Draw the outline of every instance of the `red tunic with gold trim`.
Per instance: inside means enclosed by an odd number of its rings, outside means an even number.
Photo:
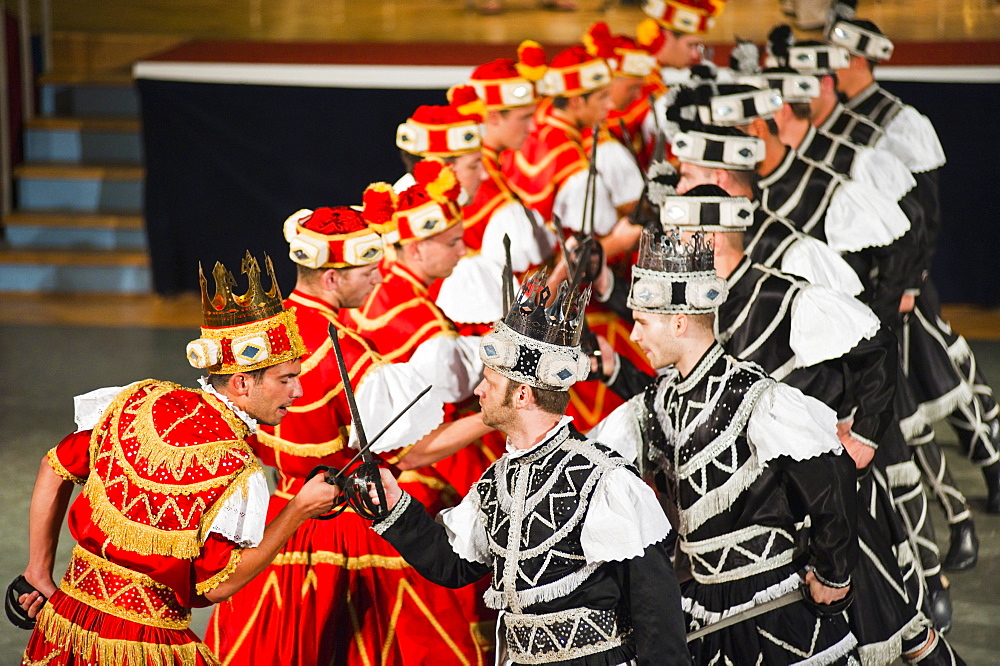
[[[349,510],[330,521],[309,521],[298,529],[272,563],[261,575],[216,609],[210,621],[206,643],[228,664],[277,663],[306,666],[317,664],[478,664],[481,657],[474,630],[454,592],[431,584],[414,571],[390,545],[370,530],[369,523]],[[330,304],[296,290],[286,301],[286,307],[295,307],[299,330],[310,354],[303,358],[301,379],[303,394],[280,425],[261,431],[256,449],[264,463],[278,468],[278,487],[270,502],[269,516],[276,515],[303,484],[305,476],[318,463],[340,468],[354,455],[349,447],[351,417],[327,330],[329,322],[335,325],[367,432],[374,434],[424,386],[422,379],[406,364],[388,364],[363,338],[343,324]],[[372,448],[391,461],[405,443],[411,444],[442,422],[442,409],[417,405]],[[441,507],[439,497],[446,484],[439,478],[405,471],[400,479],[408,490]]]
[[[262,509],[245,537],[221,525],[228,520],[219,513],[258,491],[266,498],[266,482],[249,444],[250,428],[213,394],[147,379],[122,390],[105,411],[95,429],[73,433],[48,453],[50,463],[58,475],[85,486],[69,511],[69,529],[78,543],[60,588],[43,608],[24,655],[24,664],[174,664],[186,666],[219,662],[189,628],[190,608],[210,605],[203,595],[225,581],[238,564],[243,545],[257,545],[264,529]]]

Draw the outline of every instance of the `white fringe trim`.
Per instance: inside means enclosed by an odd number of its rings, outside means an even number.
[[[886,477],[890,488],[908,487],[916,485],[920,482],[920,470],[912,460],[888,466],[886,469]]]
[[[689,597],[682,595],[681,604],[682,610],[692,618],[700,622],[702,626],[707,626],[726,618],[782,596],[803,586],[803,581],[797,573],[793,573],[789,577],[758,592],[747,602],[731,607],[724,611],[710,611],[706,609],[697,602]]]
[[[799,662],[795,662],[795,666],[823,666],[834,663],[849,654],[857,645],[857,639],[853,633],[848,633],[841,641],[821,652],[805,660]]]
[[[582,585],[604,563],[591,563],[563,578],[548,584],[537,587],[515,592],[520,608],[543,602],[551,601],[567,596]],[[484,601],[489,608],[496,610],[505,609],[504,598],[504,593],[492,587],[484,593]]]
[[[905,439],[909,441],[915,438],[923,432],[930,424],[925,420],[918,407],[917,411],[910,416],[899,420],[899,425]]]
[[[401,497],[385,519],[381,521],[372,523],[371,527],[377,534],[381,535],[394,525],[412,501],[412,497],[404,490]]]
[[[918,613],[905,625],[891,637],[883,642],[860,645],[858,650],[863,666],[884,666],[892,663],[902,655],[902,639],[914,636],[925,627],[930,626],[930,622],[922,613]]]
[[[918,411],[921,417],[930,423],[943,419],[961,406],[971,401],[974,397],[972,389],[965,383],[961,383],[951,390],[938,398],[919,404]]]
[[[679,532],[686,535],[691,533],[710,519],[731,508],[736,499],[742,495],[763,473],[764,467],[758,463],[755,453],[745,464],[722,485],[705,494],[688,508],[680,511]]]

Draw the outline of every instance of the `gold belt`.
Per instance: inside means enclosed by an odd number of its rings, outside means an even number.
[[[60,590],[69,596],[98,610],[129,621],[149,626],[170,629],[187,629],[190,623],[190,609],[179,604],[171,588],[155,581],[150,577],[113,563],[76,545]]]

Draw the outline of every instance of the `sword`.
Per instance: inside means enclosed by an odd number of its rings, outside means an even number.
[[[725,628],[788,605],[805,600],[805,587],[800,587],[771,600],[734,614],[687,634],[686,639],[688,643]]]
[[[328,326],[328,331],[335,354],[339,371],[355,429],[357,433],[359,442],[359,453],[363,461],[358,470],[358,477],[354,484],[362,477],[367,477],[365,492],[361,493],[355,491],[354,487],[349,485],[347,491],[350,500],[359,501],[370,514],[372,519],[383,518],[387,513],[385,491],[380,478],[378,467],[370,451],[370,447],[363,426],[336,329],[332,321]],[[376,489],[379,505],[375,506],[367,492],[367,483],[373,483]],[[354,506],[356,511],[362,507]],[[363,516],[363,511],[358,513]]]
[[[502,287],[503,307],[504,317],[509,312],[513,299],[513,277],[511,251],[511,242],[508,234],[504,234],[503,238],[503,242],[505,253],[505,265],[502,274]]]

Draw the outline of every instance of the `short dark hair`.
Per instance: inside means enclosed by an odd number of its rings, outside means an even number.
[[[217,390],[225,388],[228,384],[231,377],[237,373],[223,374],[210,373],[208,376],[208,381],[211,386]],[[241,373],[250,376],[255,384],[259,384],[263,379],[267,371],[271,366],[248,371]]]
[[[570,97],[560,95],[552,97],[552,104],[554,108],[561,110],[565,110],[569,104]],[[598,90],[591,90],[591,91],[577,95],[584,100],[587,100],[594,93]]]
[[[568,406],[570,397],[568,391],[561,391],[540,389],[527,384],[523,384],[529,388],[536,403],[542,411],[557,415],[563,415]],[[513,392],[524,383],[509,379],[502,404],[508,404],[511,400]]]
[[[790,108],[796,119],[803,120],[810,120],[812,113],[811,105],[807,102],[795,102],[793,103],[789,103]]]

